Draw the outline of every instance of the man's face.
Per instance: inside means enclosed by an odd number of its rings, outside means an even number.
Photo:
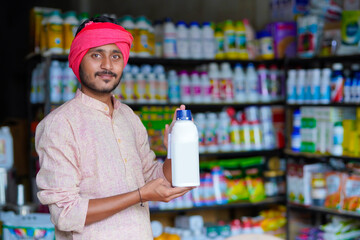
[[[114,44],[109,44],[89,49],[89,50],[84,56],[81,62],[79,70],[81,81],[82,87],[87,89],[95,93],[110,93],[117,87],[120,82],[121,75],[124,67],[124,62],[122,54],[118,47]]]

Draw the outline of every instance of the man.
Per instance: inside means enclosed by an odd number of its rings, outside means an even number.
[[[145,201],[169,201],[188,192],[192,188],[171,188],[171,164],[169,159],[162,163],[154,161],[155,155],[150,149],[146,130],[140,120],[128,106],[117,101],[111,94],[119,83],[122,72],[128,60],[130,48],[133,39],[130,33],[117,24],[112,18],[98,17],[86,21],[80,26],[72,44],[69,56],[69,64],[81,84],[81,91],[78,90],[75,98],[59,107],[47,116],[38,126],[36,132],[36,147],[40,160],[40,169],[36,179],[39,190],[38,197],[42,203],[49,206],[52,221],[56,228],[56,239],[97,239],[152,239],[148,205]],[[165,137],[170,127],[166,126]],[[166,136],[164,142],[167,146]],[[185,108],[182,104],[181,109]]]

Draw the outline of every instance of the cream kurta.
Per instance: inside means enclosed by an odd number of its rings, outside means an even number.
[[[128,208],[102,221],[84,227],[89,199],[102,198],[133,191],[142,186],[148,181],[159,177],[164,178],[161,163],[154,161],[155,155],[150,149],[146,130],[141,121],[128,106],[114,99],[114,109],[112,118],[107,105],[82,93],[79,89],[75,98],[56,109],[40,122],[36,130],[36,149],[40,158],[40,169],[36,179],[39,190],[38,196],[42,204],[49,205],[52,221],[56,227],[56,240],[69,239],[110,239],[143,240],[152,239],[148,205],[142,207],[138,204]]]

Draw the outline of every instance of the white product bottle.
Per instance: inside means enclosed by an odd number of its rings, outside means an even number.
[[[194,121],[196,125],[198,130],[199,140],[199,151],[200,153],[204,153],[206,149],[205,146],[205,142],[206,124],[206,118],[204,113],[197,113],[195,116],[195,117]]]
[[[313,79],[313,69],[308,69],[306,70],[305,85],[304,102],[305,103],[311,103],[311,87]]]
[[[135,23],[133,17],[129,15],[125,15],[122,19],[121,24],[124,28],[132,34],[132,36],[135,36]],[[136,55],[135,51],[134,50],[134,44],[133,42],[130,51],[130,57],[132,57]]]
[[[258,87],[258,83],[257,74],[254,65],[251,63],[249,63],[246,70],[245,93],[246,91],[247,101],[247,102],[254,103],[258,102],[259,100]]]
[[[220,95],[220,76],[217,63],[210,63],[209,68],[209,77],[210,81],[211,89],[212,102],[216,103],[220,103],[221,98]]]
[[[208,75],[206,71],[202,71],[200,74],[200,78],[202,89],[202,102],[205,103],[210,103],[211,101],[211,86],[210,81]]]
[[[207,114],[207,120],[205,136],[205,140],[206,148],[207,152],[212,152],[210,153],[218,152],[219,150],[219,148],[217,138],[217,114],[212,112],[211,112]]]
[[[167,82],[165,73],[158,73],[160,74],[156,74],[157,83],[156,92],[156,98],[159,103],[166,103],[168,98],[168,82]]]
[[[263,102],[270,102],[271,98],[269,88],[269,80],[268,71],[265,66],[264,64],[260,64],[257,70],[258,76],[258,80],[259,88],[258,86],[260,97],[260,101]]]
[[[219,115],[218,123],[217,134],[218,143],[220,151],[224,152],[228,152],[232,150],[232,146],[230,140],[230,119],[227,113],[225,112],[221,112]]]
[[[180,83],[180,90],[181,102],[186,103],[192,103],[193,99],[192,100],[191,89],[191,84],[187,71],[183,71],[180,71],[179,75]]]
[[[230,64],[231,63],[225,62],[221,64],[221,71],[220,76],[221,74],[220,87],[220,95],[222,100],[226,103],[231,103],[234,101],[233,88],[233,78],[232,80],[233,75]]]
[[[203,58],[201,42],[201,30],[199,24],[199,23],[194,21],[190,23],[189,35],[190,43],[190,58],[195,59],[199,59]]]
[[[314,104],[316,104],[320,103],[320,93],[321,75],[321,70],[318,68],[316,68],[312,70],[312,74],[311,89],[311,98],[310,102]]]
[[[178,187],[200,186],[199,159],[199,151],[198,132],[196,127],[192,120],[191,111],[189,110],[178,110],[176,113],[176,120],[171,131],[169,139],[170,139],[170,151],[169,149],[172,166],[172,185]]]
[[[320,100],[321,104],[326,104],[330,103],[331,97],[331,76],[332,72],[330,68],[326,68],[322,69],[321,75],[320,94]]]
[[[178,58],[185,59],[186,59],[190,58],[190,54],[189,35],[189,31],[187,26],[185,22],[183,21],[178,21],[176,25],[176,30],[177,36],[176,34],[177,54]]]
[[[139,16],[136,20],[135,27],[136,31],[135,32],[134,45],[134,49],[136,53],[136,56],[143,57],[148,57],[150,56],[149,43],[149,25],[145,16]]]
[[[170,70],[168,74],[168,82],[169,80],[168,87],[168,95],[170,103],[179,103],[180,101],[180,91],[179,80],[177,74],[175,70]]]
[[[151,103],[158,103],[158,99],[156,98],[157,92],[157,81],[156,76],[153,72],[149,72],[151,73],[146,74],[146,99]]]
[[[296,101],[296,71],[295,69],[291,69],[288,71],[287,86],[287,103],[292,104],[294,104]]]
[[[200,79],[199,74],[197,71],[193,71],[190,76],[191,78],[191,91],[193,103],[201,103],[202,101],[202,88]]]
[[[202,26],[202,46],[203,58],[206,59],[214,59],[215,57],[215,40],[214,31],[212,27],[211,26],[210,22],[204,22]]]
[[[158,20],[154,22],[154,26],[155,42],[155,56],[158,57],[162,57],[163,55],[163,25],[161,21]]]
[[[70,67],[68,67],[68,62],[63,70],[63,92],[62,97],[63,101],[68,101],[74,98],[76,94],[78,81],[77,80],[75,75]]]
[[[50,82],[50,102],[53,103],[61,103],[62,99],[62,69],[60,65],[60,62],[56,60],[54,60],[51,62],[49,78]]]
[[[235,65],[234,72],[233,76],[234,100],[236,103],[243,103],[246,101],[245,86],[245,75],[242,67],[239,63]]]
[[[133,77],[131,72],[125,72],[123,75],[123,79],[121,85],[121,94],[123,98],[123,100],[127,102],[128,103],[134,103],[134,90],[135,86]]]
[[[0,149],[1,147],[0,155],[0,168],[4,168],[8,170],[12,168],[13,166],[14,159],[13,140],[12,135],[10,131],[10,127],[6,126],[0,128]]]
[[[175,25],[170,18],[166,18],[165,21],[163,29],[164,37],[163,42],[163,53],[165,58],[175,58],[177,57],[176,46],[176,34],[177,34]]]
[[[336,156],[342,156],[343,154],[343,145],[342,147],[344,135],[344,130],[342,122],[340,121],[341,122],[336,122],[333,127],[333,139],[332,154]]]
[[[300,69],[298,70],[297,71],[297,79],[296,88],[297,92],[296,97],[296,103],[301,104],[305,102],[305,91],[306,85],[305,87],[306,79],[306,72],[304,69]]]
[[[140,72],[136,74],[135,89],[135,101],[138,103],[145,103],[146,101],[146,81],[145,77],[143,73]]]

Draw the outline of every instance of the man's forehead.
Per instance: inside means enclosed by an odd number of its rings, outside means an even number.
[[[100,51],[98,50],[106,51],[104,50],[109,51],[116,51],[121,52],[117,45],[113,43],[112,44],[108,44],[100,46],[94,47],[89,49],[89,51]]]

